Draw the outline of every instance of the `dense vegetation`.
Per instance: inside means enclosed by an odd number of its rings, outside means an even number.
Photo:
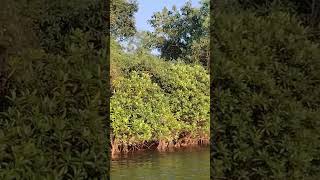
[[[188,2],[178,10],[175,6],[170,10],[164,8],[162,12],[155,12],[153,17],[151,17],[150,23],[154,28],[156,32],[136,32],[133,36],[123,39],[121,34],[112,36],[114,40],[111,44],[111,78],[112,88],[111,107],[112,135],[113,151],[127,151],[141,148],[141,145],[155,142],[160,147],[166,147],[172,145],[190,144],[207,141],[209,136],[209,101],[209,88],[208,54],[209,48],[208,43],[209,11],[209,1],[202,1],[201,8],[195,8]],[[114,39],[123,40],[136,47],[134,48],[126,47],[129,52],[124,51]],[[159,58],[149,52],[154,49],[159,49],[161,54]],[[131,9],[129,14],[133,12]]]
[[[211,9],[211,48],[209,52],[209,0],[203,0],[200,8],[194,8],[188,3],[179,10],[175,8],[156,13],[150,21],[156,32],[136,32],[133,15],[138,9],[135,1],[117,0],[111,1],[110,30],[112,35],[111,48],[111,86],[109,90],[109,68],[106,44],[110,42],[104,2],[96,0],[49,1],[31,0],[2,0],[0,11],[0,179],[106,179],[108,175],[108,146],[110,129],[114,142],[127,146],[153,141],[175,142],[187,135],[191,138],[200,139],[211,135],[211,177],[218,179],[318,179],[320,170],[320,93],[319,6],[318,1],[285,0],[281,1],[214,0],[215,11]],[[130,37],[138,38],[137,49],[127,54],[121,49],[115,40],[125,40]],[[111,128],[109,128],[108,94],[111,89]],[[160,50],[160,59],[149,53],[153,48]],[[211,95],[211,105],[212,121],[209,125],[209,92]],[[211,75],[211,91],[209,91],[209,63]]]
[[[299,13],[294,13],[296,9],[275,5],[269,6],[241,8],[243,4],[238,4],[233,2],[233,6],[228,6],[215,11],[213,18],[212,38],[213,43],[212,52],[213,57],[211,82],[213,87],[211,93],[213,120],[211,124],[212,129],[211,134],[212,166],[211,176],[215,179],[318,179],[320,175],[320,135],[319,131],[320,125],[320,49],[319,45],[310,33],[310,27],[304,24]],[[222,4],[216,4],[222,7]]]
[[[167,62],[146,53],[134,54],[125,54],[114,44],[111,52],[112,82],[113,94],[111,98],[111,112],[112,128],[113,134],[117,143],[128,145],[135,145],[143,143],[146,141],[168,141],[179,140],[183,134],[187,135],[191,138],[199,139],[208,137],[209,133],[209,74],[201,65],[195,64],[188,64],[181,62]]]
[[[76,0],[70,1],[43,1],[33,0],[29,1],[20,0],[1,2],[1,32],[0,36],[1,50],[1,101],[0,124],[0,179],[106,179],[108,175],[108,156],[107,121],[107,85],[108,71],[106,55],[106,48],[107,23],[103,17],[105,13],[103,9],[104,3],[97,1]]]
[[[209,1],[205,0],[206,1],[201,1],[201,8],[192,7],[191,2],[187,2],[184,6],[179,9],[173,7],[171,11],[165,8],[160,12],[155,13],[150,21],[150,23],[154,29],[154,32],[150,33],[149,34],[151,40],[149,43],[150,46],[159,49],[162,57],[168,60],[175,60],[179,58],[183,59],[183,61],[190,63],[200,62],[205,66],[207,66],[209,62],[209,31]]]

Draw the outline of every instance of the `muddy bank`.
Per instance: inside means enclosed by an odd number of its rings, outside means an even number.
[[[114,140],[111,141],[111,155],[112,159],[125,155],[129,153],[145,151],[169,151],[177,149],[203,146],[207,146],[211,143],[208,136],[204,136],[195,138],[188,135],[181,137],[177,140],[167,141],[163,140],[157,141],[146,141],[142,143],[131,145],[120,143],[118,141]]]

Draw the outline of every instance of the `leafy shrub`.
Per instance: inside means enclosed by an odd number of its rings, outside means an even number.
[[[170,104],[171,110],[174,115],[176,119],[178,119],[191,126],[194,129],[189,129],[195,131],[197,127],[202,128],[203,124],[208,131],[209,123],[209,82],[209,77],[206,70],[202,66],[198,65],[187,65],[183,63],[177,63],[168,66],[159,70],[158,72],[153,74],[153,78],[166,93],[170,100]]]
[[[188,65],[181,62],[167,62],[159,59],[147,54],[129,55],[125,54],[120,51],[115,51],[115,53],[111,53],[112,62],[116,64],[121,71],[121,75],[112,82],[114,90],[111,102],[111,110],[112,128],[116,138],[120,141],[131,144],[154,140],[171,140],[178,139],[180,134],[184,132],[189,132],[194,136],[209,135],[209,76],[206,70],[200,65]]]
[[[105,52],[100,52],[99,56],[93,51],[85,33],[77,31],[72,34],[73,42],[67,45],[68,49],[66,55],[55,55],[46,53],[42,50],[34,49],[26,50],[19,56],[12,56],[8,62],[10,75],[9,84],[11,91],[9,96],[10,106],[7,111],[0,114],[0,147],[1,151],[0,160],[0,179],[97,179],[106,178],[108,173],[106,165],[108,156],[105,136],[106,116],[102,111],[106,111],[105,103],[106,95],[106,79]]]
[[[214,57],[212,86],[213,94],[212,100],[214,105],[213,110],[214,120],[211,125],[213,129],[211,136],[213,154],[211,158],[213,159],[212,174],[215,178],[222,177],[228,179],[302,179],[319,177],[320,144],[319,123],[320,92],[319,81],[320,65],[319,61],[320,57],[319,45],[311,42],[307,39],[306,29],[302,27],[295,17],[284,12],[275,11],[264,17],[258,17],[255,13],[248,11],[243,11],[239,13],[223,13],[217,14],[215,21],[213,53]]]
[[[106,10],[104,1],[96,0],[73,0],[69,1],[59,0],[19,0],[15,1],[3,0],[0,9],[0,44],[10,47],[10,53],[15,54],[26,48],[36,48],[40,47],[50,53],[58,53],[66,51],[65,42],[70,40],[70,35],[77,29],[88,34],[89,40],[96,49],[104,48],[104,43],[105,37],[108,33],[108,22],[106,22]],[[123,26],[124,29],[127,26]]]
[[[143,73],[132,72],[129,78],[120,78],[114,83],[115,89],[115,93],[112,97],[111,101],[112,123],[115,136],[125,143],[140,143],[144,141],[170,138],[174,132],[174,129],[179,130],[177,126],[179,125],[170,112],[168,100],[162,92],[159,86],[151,81],[147,74]]]

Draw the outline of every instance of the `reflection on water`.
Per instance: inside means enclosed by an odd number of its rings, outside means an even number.
[[[111,180],[210,180],[210,173],[209,169],[210,163],[210,155],[209,148],[200,148],[194,149],[189,149],[181,150],[173,152],[155,152],[157,151],[150,152],[136,153],[125,158],[121,158],[116,160],[113,160],[111,164]]]

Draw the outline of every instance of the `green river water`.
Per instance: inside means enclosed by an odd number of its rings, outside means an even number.
[[[190,148],[182,150],[171,152],[158,152],[156,151],[136,153],[129,155],[125,158],[120,158],[111,162],[111,180],[210,180],[210,152],[209,148],[201,148]]]

